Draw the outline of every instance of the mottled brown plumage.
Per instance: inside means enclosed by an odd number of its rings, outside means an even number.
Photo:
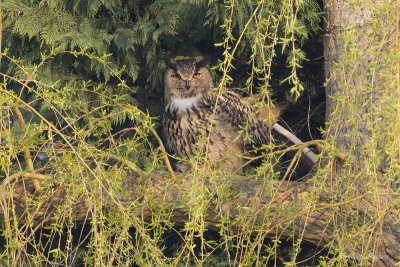
[[[207,160],[213,163],[213,167],[220,167],[225,170],[232,171],[240,170],[244,162],[242,155],[253,147],[268,143],[270,131],[266,123],[257,118],[253,109],[244,102],[239,95],[227,89],[221,96],[215,93],[211,76],[203,61],[198,62],[192,59],[186,59],[177,61],[167,61],[168,68],[164,77],[165,89],[164,95],[165,105],[165,112],[163,120],[163,126],[166,138],[166,146],[170,153],[182,158],[191,159],[198,150],[204,155],[207,151]],[[190,166],[182,164],[177,164],[178,171],[186,171]]]

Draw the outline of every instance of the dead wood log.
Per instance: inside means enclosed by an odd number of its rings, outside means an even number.
[[[344,222],[347,218],[340,218],[341,210],[346,208],[350,201],[359,210],[360,214],[366,214],[371,204],[368,194],[356,196],[352,199],[343,201],[330,199],[330,192],[315,192],[316,176],[304,181],[266,181],[252,177],[238,176],[230,182],[231,194],[230,200],[218,206],[213,202],[209,203],[205,220],[209,229],[218,229],[221,222],[221,214],[229,217],[232,222],[239,216],[253,221],[254,227],[254,235],[262,233],[262,238],[275,237],[287,238],[294,235],[300,237],[321,247],[337,240],[333,239],[336,224]],[[181,196],[191,190],[190,186],[185,186],[185,180],[194,178],[189,174],[177,176],[174,180],[167,180],[168,172],[152,174],[145,178],[132,174],[126,176],[123,182],[123,188],[127,193],[116,200],[121,205],[126,207],[135,203],[146,202],[158,203],[172,213],[171,219],[175,225],[184,225],[188,217],[188,207],[177,201],[178,196]],[[8,195],[4,193],[1,195],[2,209],[0,209],[0,220],[13,220],[13,213],[21,220],[28,220],[39,226],[50,222],[57,206],[67,201],[67,196],[65,188],[61,187],[53,189],[51,196],[43,201],[38,209],[27,212],[26,206],[30,199],[26,192],[33,189],[24,187],[27,183],[18,182],[14,184],[12,194]],[[385,216],[385,221],[376,232],[371,233],[371,238],[376,239],[373,262],[378,266],[393,265],[398,259],[398,246],[400,238],[400,227],[397,223],[395,206],[392,210],[388,210]],[[82,223],[90,217],[93,205],[83,196],[74,202],[72,209],[73,218],[76,223]],[[146,220],[150,220],[154,210],[142,208],[137,211]],[[239,222],[232,225],[233,230],[240,232],[245,221]],[[391,201],[391,195],[382,193],[381,202]],[[293,207],[287,212],[281,213],[281,207]],[[139,184],[143,184],[144,196],[137,188]],[[7,209],[9,201],[13,201],[12,210]],[[359,220],[368,220],[367,216]],[[310,195],[318,193],[315,198]],[[257,227],[263,225],[264,229]],[[165,190],[167,184],[169,189]]]

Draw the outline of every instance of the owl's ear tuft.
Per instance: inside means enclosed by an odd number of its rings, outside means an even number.
[[[209,56],[205,56],[207,57],[203,57],[205,58],[195,63],[197,69],[201,68],[202,67],[206,67],[210,62],[210,58]]]
[[[176,62],[169,58],[164,58],[165,63],[168,67],[173,69],[176,70]]]

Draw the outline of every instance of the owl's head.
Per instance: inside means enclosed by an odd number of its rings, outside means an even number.
[[[208,60],[197,61],[193,59],[185,59],[176,61],[170,60],[165,60],[168,68],[164,77],[164,85],[165,87],[164,96],[166,106],[175,100],[183,100],[187,99],[198,98],[204,93],[213,89],[213,85],[211,75],[206,67]]]

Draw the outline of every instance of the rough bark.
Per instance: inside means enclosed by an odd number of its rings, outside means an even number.
[[[265,220],[267,211],[274,213],[274,210],[283,205],[288,206],[295,204],[300,208],[288,216],[277,216],[269,229],[274,229],[279,224],[286,226],[286,230],[278,235],[285,237],[291,236],[296,230],[299,236],[303,235],[304,240],[323,245],[330,242],[329,237],[332,233],[328,223],[323,219],[331,216],[340,204],[332,206],[322,192],[314,205],[308,205],[309,190],[313,185],[311,180],[307,182],[297,181],[290,182],[284,181],[283,183],[276,181],[272,191],[266,189],[267,183],[261,179],[256,180],[252,177],[236,176],[231,185],[231,201],[223,204],[222,213],[229,216],[232,221],[249,206],[253,208],[248,210],[248,217],[255,220],[255,225],[261,225]],[[168,178],[168,173],[161,173],[148,176],[145,183],[146,196],[137,191],[137,187],[143,179],[135,174],[128,175],[124,180],[123,186],[124,196],[116,200],[124,206],[129,206],[135,201],[158,203],[164,206],[169,205],[167,210],[172,212],[173,220],[176,225],[182,225],[187,221],[188,207],[179,203],[178,198],[191,190],[190,186],[177,187]],[[10,218],[12,213],[19,217],[19,222],[23,222],[29,219],[34,221],[34,225],[42,225],[48,223],[51,219],[56,207],[66,202],[68,197],[63,187],[54,189],[51,198],[47,198],[41,205],[39,209],[26,214],[26,205],[31,199],[27,192],[32,191],[32,187],[27,188],[25,183],[19,182],[13,185],[13,195],[2,195],[3,207],[7,207],[7,201],[13,199],[15,213],[11,210],[0,209],[0,220]],[[92,207],[84,196],[73,203],[73,219],[78,223],[82,223],[89,217]],[[215,211],[217,206],[212,202],[207,213],[206,222],[211,229],[219,229],[220,217]],[[153,212],[149,209],[143,209],[137,212],[143,215],[144,219],[150,220]],[[265,237],[271,237],[276,236],[276,231],[265,232]],[[193,177],[179,176],[175,179],[193,179]],[[259,209],[254,215],[254,202]],[[163,186],[167,184],[171,187],[167,191]]]

